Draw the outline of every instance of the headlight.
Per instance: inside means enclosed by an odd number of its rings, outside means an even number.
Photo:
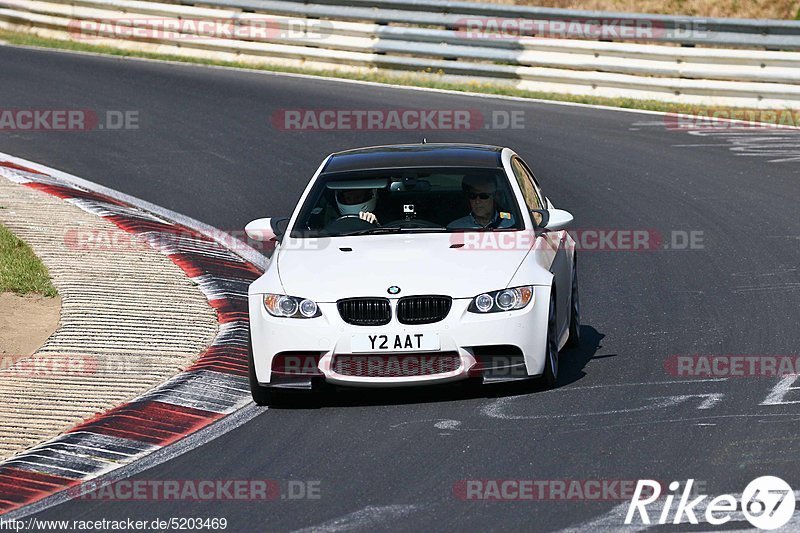
[[[475,306],[479,312],[489,312],[494,305],[494,299],[491,295],[487,294],[482,294],[475,298],[474,303]]]
[[[300,312],[304,317],[309,318],[316,316],[318,311],[318,307],[316,303],[311,300],[305,299],[300,302],[299,308]]]
[[[510,288],[481,294],[475,297],[469,306],[468,311],[482,314],[486,313],[507,311],[521,309],[527,306],[534,298],[533,286],[522,286],[524,287]]]
[[[263,299],[264,307],[270,315],[277,317],[302,318],[312,318],[322,315],[317,305],[314,301],[307,299],[284,295],[274,294],[265,294]]]

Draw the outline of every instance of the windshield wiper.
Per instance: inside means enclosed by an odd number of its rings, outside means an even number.
[[[334,235],[331,236],[350,236],[378,234],[410,233],[417,232],[437,232],[447,229],[444,227],[386,227],[382,226]]]
[[[501,228],[455,228],[447,231],[453,233],[478,232],[498,232],[513,231],[517,231],[520,229],[513,227]]]

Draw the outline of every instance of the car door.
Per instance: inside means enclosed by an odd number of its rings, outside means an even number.
[[[549,231],[545,230],[537,238],[537,245],[550,252],[552,259],[549,270],[554,276],[556,287],[556,297],[557,319],[559,338],[569,326],[569,309],[571,293],[571,263],[565,247],[567,231]],[[513,156],[511,166],[529,209],[545,209],[549,207],[543,194],[533,174],[523,160],[518,156]],[[539,239],[544,240],[540,244]]]

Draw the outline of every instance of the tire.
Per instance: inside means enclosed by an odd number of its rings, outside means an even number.
[[[557,320],[556,309],[555,288],[551,292],[549,307],[548,326],[547,331],[545,367],[543,375],[543,380],[545,385],[548,389],[556,386],[558,380],[559,362],[559,357],[557,333]]]
[[[252,345],[252,340],[248,330],[248,373],[250,389],[253,400],[256,405],[263,406],[269,405],[274,399],[274,394],[269,388],[261,386],[258,382],[255,370],[254,359]]]
[[[571,288],[570,321],[569,336],[566,345],[571,348],[579,347],[580,343],[580,303],[578,287],[577,268],[577,256],[574,260]]]

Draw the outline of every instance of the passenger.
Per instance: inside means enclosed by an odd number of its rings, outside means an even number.
[[[446,227],[450,229],[480,229],[507,228],[512,227],[516,224],[513,217],[510,213],[498,212],[496,202],[497,187],[495,177],[483,175],[465,176],[462,182],[462,186],[471,212],[466,216],[453,221]]]

